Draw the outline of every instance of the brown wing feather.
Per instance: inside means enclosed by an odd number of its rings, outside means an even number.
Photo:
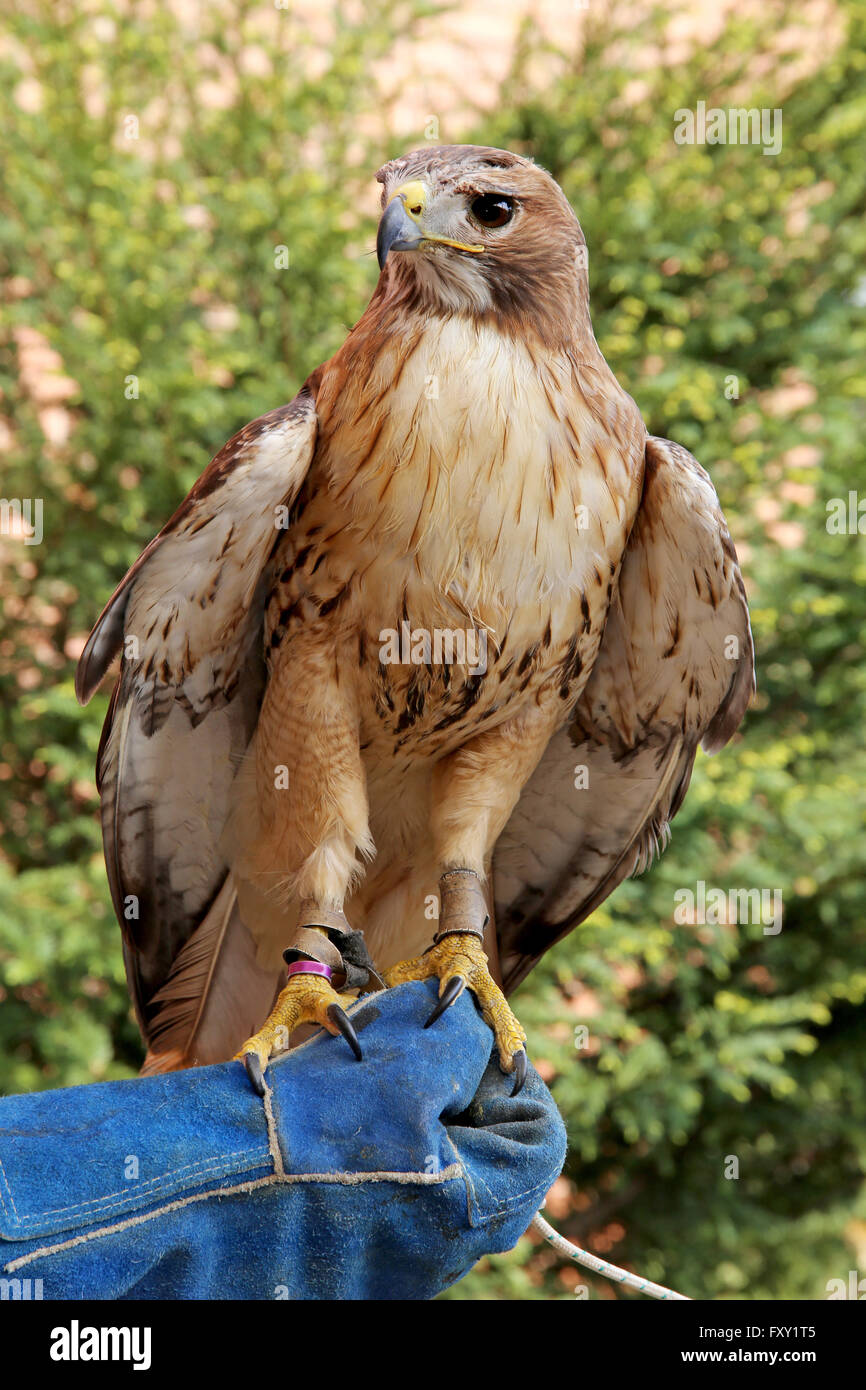
[[[223,893],[228,867],[218,842],[228,813],[231,783],[254,729],[265,680],[262,626],[269,557],[279,533],[277,508],[292,502],[312,460],[318,428],[314,400],[309,383],[292,403],[248,425],[221,450],[175,514],[130,570],[98,620],[80,661],[76,688],[83,703],[93,693],[118,648],[123,648],[121,674],[105,721],[98,762],[104,847],[113,901],[123,932],[127,976],[145,1041],[158,1036],[160,1051],[185,1055],[201,1033],[210,994],[224,978],[218,957],[233,955],[239,964],[235,984],[237,1011],[246,1016],[246,993],[258,1000],[269,990],[257,975],[243,924]],[[172,996],[169,983],[179,970],[181,984]],[[202,932],[194,950],[184,955],[184,947]]]
[[[165,984],[151,1000],[152,1012],[148,1052],[142,1070],[143,1075],[220,1062],[232,1055],[257,1028],[270,1010],[282,979],[257,964],[255,941],[240,918],[233,879],[229,873],[206,916],[176,956]]]
[[[553,738],[496,847],[493,866],[499,946],[506,990],[515,988],[547,949],[585,918],[630,874],[640,871],[667,842],[670,824],[687,790],[698,743],[711,753],[721,748],[738,728],[754,688],[754,656],[745,593],[733,545],[708,475],[685,449],[666,440],[648,439],[644,495],[627,548],[596,663],[570,724]]]

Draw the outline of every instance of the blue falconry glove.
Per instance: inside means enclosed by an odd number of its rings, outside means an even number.
[[[530,1064],[524,1089],[515,1097],[491,1050],[491,1035],[467,990],[430,1031],[422,1028],[437,994],[438,981],[428,979],[365,997],[349,1011],[365,1052],[360,1066],[342,1040],[320,1033],[268,1067],[264,1099],[255,1095],[239,1062],[144,1078],[6,1098],[0,1101],[0,1274],[8,1295],[57,1299],[429,1299],[464,1276],[481,1256],[514,1247],[561,1169],[567,1147],[564,1127],[549,1092]]]

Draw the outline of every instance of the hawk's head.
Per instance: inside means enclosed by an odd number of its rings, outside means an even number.
[[[528,159],[504,150],[475,146],[441,146],[417,150],[387,164],[376,175],[383,189],[377,249],[383,280],[390,288],[414,290],[426,309],[495,318],[501,325],[533,323],[537,331],[573,336],[575,324],[587,315],[586,246],[581,228],[561,189],[548,173]]]

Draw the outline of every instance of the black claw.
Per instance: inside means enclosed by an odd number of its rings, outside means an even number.
[[[331,1004],[327,1009],[327,1016],[336,1027],[349,1044],[357,1060],[363,1060],[362,1050],[354,1027],[342,1007],[336,1004]]]
[[[244,1058],[244,1063],[247,1074],[255,1092],[262,1099],[265,1094],[262,1066],[258,1055],[254,1053],[245,1053]]]
[[[425,1023],[424,1028],[428,1028],[453,1004],[463,991],[466,982],[461,976],[453,976],[447,983],[433,1011]]]
[[[522,1089],[525,1083],[527,1075],[527,1055],[524,1047],[514,1057],[513,1074],[515,1078],[515,1083],[512,1092],[512,1097],[516,1096]]]

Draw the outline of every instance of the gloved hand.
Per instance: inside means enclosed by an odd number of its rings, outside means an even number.
[[[423,1030],[438,984],[426,980],[367,997],[350,1010],[365,1056],[358,1063],[343,1039],[320,1034],[269,1066],[264,1101],[255,1095],[239,1062],[165,1075],[6,1098],[0,1102],[0,1268],[5,1279],[41,1280],[45,1299],[428,1299],[459,1279],[486,1253],[510,1249],[524,1231],[565,1161],[564,1127],[547,1088],[530,1065],[525,1087],[515,1099],[491,1052],[492,1038],[468,991],[428,1030]]]

